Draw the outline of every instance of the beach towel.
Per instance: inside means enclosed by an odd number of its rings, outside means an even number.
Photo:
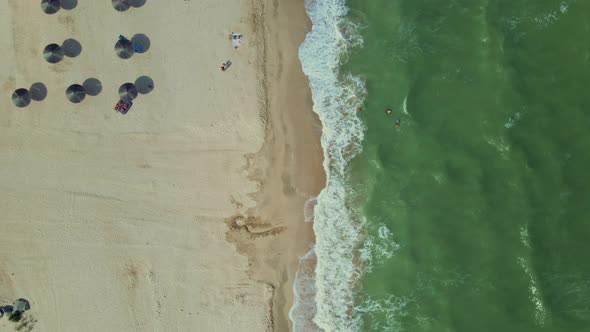
[[[240,33],[236,33],[232,32],[231,36],[232,42],[232,46],[236,49],[240,46],[242,45],[242,34]]]

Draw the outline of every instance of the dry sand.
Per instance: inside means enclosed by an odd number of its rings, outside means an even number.
[[[22,296],[32,302],[25,330],[49,331],[285,331],[290,326],[286,315],[292,300],[291,287],[298,256],[304,254],[312,240],[311,225],[302,223],[303,202],[323,186],[318,120],[311,113],[309,91],[295,52],[308,27],[302,0],[283,1],[195,0],[148,1],[145,6],[117,13],[107,1],[80,1],[76,9],[48,16],[40,11],[39,1],[8,0],[0,2],[0,87],[0,227],[0,306]],[[148,74],[155,81],[155,91],[138,97],[131,111],[123,116],[113,111],[119,85]],[[50,66],[40,55],[48,43],[60,43],[67,38],[77,39],[83,47],[81,55]],[[130,37],[139,32],[151,39],[150,49],[127,60],[117,58],[112,48],[120,34]],[[13,106],[9,97],[16,88],[24,88],[41,81],[48,87],[48,97],[21,110]],[[65,88],[91,77],[101,80],[103,91],[75,105],[65,99]],[[245,34],[244,46],[235,51],[226,36],[233,30]],[[230,58],[233,64],[227,72],[221,72],[219,65]],[[0,330],[19,326],[0,319]]]

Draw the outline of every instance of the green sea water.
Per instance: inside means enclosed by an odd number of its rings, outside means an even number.
[[[357,291],[355,315],[361,319],[364,331],[480,331],[590,331],[590,208],[588,190],[590,183],[590,93],[590,0],[348,0],[349,18],[358,25],[364,46],[354,49],[343,69],[364,79],[367,93],[360,116],[366,127],[362,153],[352,162],[351,171],[368,241],[363,250],[372,254]],[[400,129],[393,126],[396,118],[401,120]],[[389,106],[391,115],[384,113]]]

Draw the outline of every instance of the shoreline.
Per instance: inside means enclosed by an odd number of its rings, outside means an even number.
[[[326,181],[323,166],[323,151],[320,143],[321,123],[318,116],[313,111],[313,106],[308,78],[304,75],[299,58],[299,48],[311,27],[311,22],[308,18],[303,0],[291,0],[280,3],[267,0],[252,1],[252,22],[254,26],[258,25],[258,33],[264,36],[258,43],[257,48],[263,50],[259,56],[258,72],[262,75],[258,81],[260,92],[259,98],[260,108],[266,108],[266,112],[260,117],[266,120],[264,144],[258,153],[247,155],[249,178],[259,184],[260,190],[252,195],[257,204],[243,215],[237,215],[227,220],[230,228],[227,236],[229,241],[236,244],[239,252],[249,257],[249,274],[252,279],[271,285],[274,291],[272,302],[273,329],[277,331],[292,330],[292,323],[289,318],[289,312],[293,303],[293,284],[300,258],[309,252],[315,241],[312,223],[304,222],[304,205],[309,198],[317,196],[324,187]]]

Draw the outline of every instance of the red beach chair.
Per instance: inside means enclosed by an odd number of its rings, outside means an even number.
[[[133,104],[132,101],[127,101],[120,99],[116,104],[114,109],[122,114],[127,114],[128,110],[129,111]]]

